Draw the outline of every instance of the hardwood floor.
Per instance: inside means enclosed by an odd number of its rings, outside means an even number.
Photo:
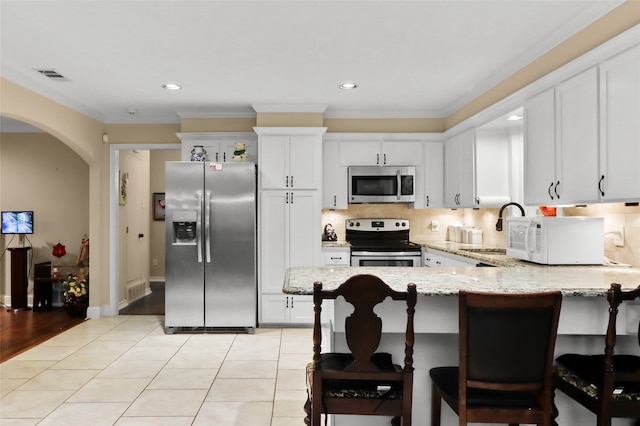
[[[50,311],[36,312],[32,310],[27,311],[7,312],[8,307],[0,304],[0,363],[5,361],[36,345],[41,343],[70,328],[85,321],[77,318],[70,318],[63,308],[54,308]],[[164,283],[151,283],[152,293],[132,303],[121,311],[120,315],[164,315],[165,302],[164,291]]]
[[[61,308],[54,308],[49,311],[40,312],[28,311],[8,312],[6,306],[0,304],[0,362],[3,362],[38,344],[43,342],[56,335],[84,321],[83,319],[74,318],[70,318],[66,312]]]

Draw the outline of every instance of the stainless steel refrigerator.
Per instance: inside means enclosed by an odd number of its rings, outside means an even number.
[[[255,331],[257,316],[256,242],[256,165],[252,163],[166,162],[165,208],[166,240],[165,332],[169,333],[243,329],[250,333]]]

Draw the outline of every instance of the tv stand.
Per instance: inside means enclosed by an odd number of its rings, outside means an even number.
[[[28,251],[32,247],[11,247],[7,249],[11,252],[11,308],[8,309],[8,312],[26,311],[32,309],[28,307],[28,297],[27,293],[28,287],[28,282],[27,259]]]

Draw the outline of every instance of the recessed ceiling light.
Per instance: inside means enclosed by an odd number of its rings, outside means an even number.
[[[339,85],[339,88],[345,90],[352,90],[358,87],[356,83],[349,82],[346,82]]]
[[[515,121],[520,120],[524,117],[523,116],[513,114],[515,115],[511,115],[506,119],[509,121]]]
[[[161,86],[165,89],[170,90],[180,90],[182,87],[180,85],[173,83],[168,83]]]

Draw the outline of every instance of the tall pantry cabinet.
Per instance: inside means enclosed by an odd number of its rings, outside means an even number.
[[[327,129],[312,127],[298,128],[254,127],[258,135],[259,157],[259,243],[258,276],[260,297],[259,324],[304,324],[313,322],[313,307],[311,296],[297,296],[285,295],[282,291],[286,269],[295,266],[321,266],[323,261],[321,249],[322,169],[322,136]]]

